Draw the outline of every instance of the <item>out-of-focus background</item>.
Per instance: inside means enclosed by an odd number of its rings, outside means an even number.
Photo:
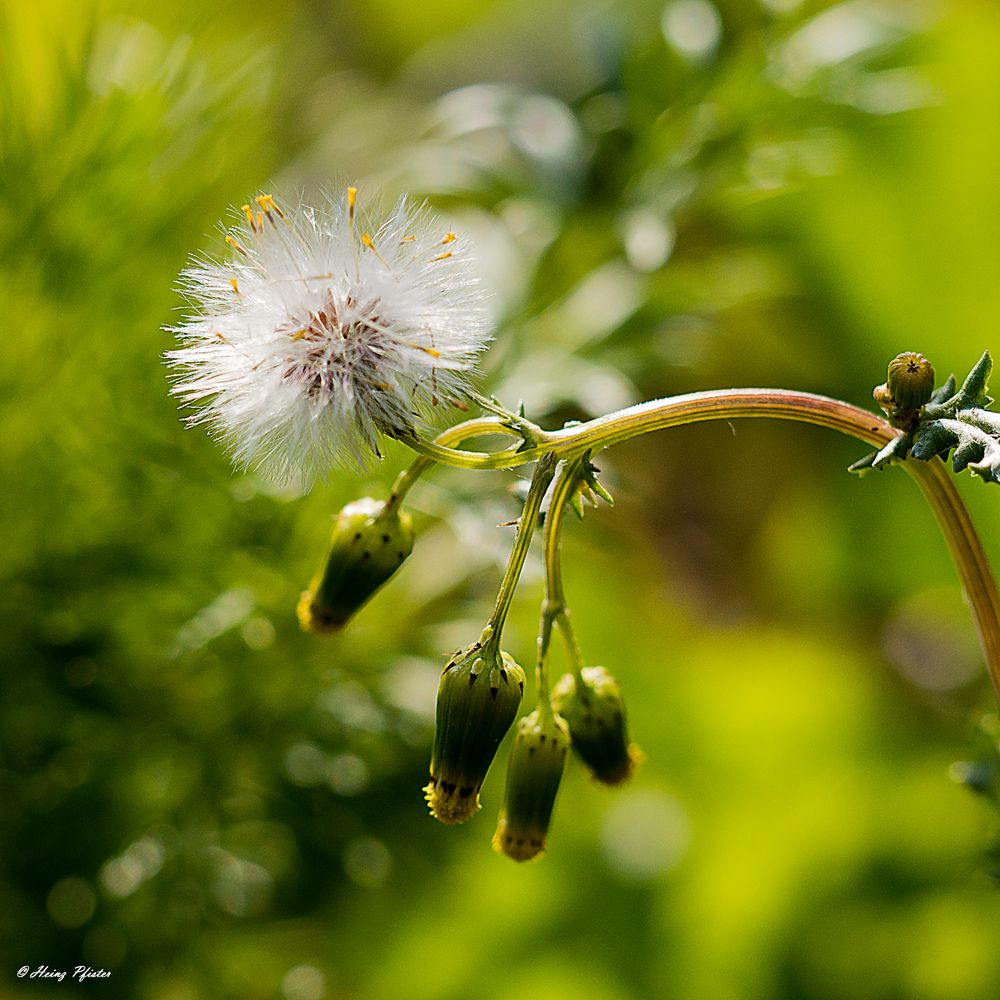
[[[864,405],[895,352],[918,349],[959,377],[996,338],[1000,264],[1000,9],[981,0],[630,0],[405,0],[245,2],[6,1],[0,22],[0,279],[2,283],[0,559],[0,995],[169,1000],[491,1000],[514,996],[569,1000],[977,1000],[1000,995],[1000,906],[989,853],[995,814],[955,778],[997,735],[998,723],[954,570],[918,491],[900,470],[855,480],[844,469],[866,449],[819,429],[751,422],[676,430],[619,447],[599,461],[618,502],[568,526],[566,580],[585,655],[620,677],[646,764],[629,787],[609,793],[569,766],[544,860],[520,867],[490,851],[505,750],[485,786],[482,815],[459,829],[434,824],[422,800],[442,656],[476,637],[488,613],[517,512],[517,474],[432,474],[411,496],[420,536],[412,560],[342,636],[324,641],[298,631],[294,603],[322,554],[334,510],[360,494],[382,495],[407,456],[397,446],[365,481],[340,473],[305,497],[283,494],[232,468],[202,430],[184,431],[160,359],[181,304],[173,285],[190,252],[222,253],[217,220],[254,192],[412,192],[474,238],[499,325],[482,384],[548,427],[654,396],[738,384],[814,389]],[[529,563],[504,645],[530,665],[541,579]],[[1000,490],[966,479],[959,484],[999,565]],[[112,972],[101,982],[17,980],[18,967],[70,970],[82,964]]]

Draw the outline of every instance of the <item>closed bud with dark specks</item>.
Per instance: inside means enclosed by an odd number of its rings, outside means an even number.
[[[337,631],[388,581],[412,551],[414,535],[411,516],[395,507],[388,510],[385,503],[364,497],[347,505],[337,515],[332,534],[330,551],[324,564],[300,599],[298,606],[298,617],[303,630],[322,633]]]
[[[628,739],[624,705],[618,681],[605,668],[597,666],[582,669],[583,686],[578,685],[576,675],[565,674],[553,690],[552,706],[566,721],[569,727],[573,750],[598,781],[610,785],[618,785],[627,780],[642,759],[642,753]]]
[[[544,852],[551,815],[562,776],[570,740],[568,727],[564,720],[549,713],[543,718],[537,709],[518,723],[509,761],[505,797],[492,843],[495,850],[519,862],[537,857]]]
[[[893,359],[888,366],[887,390],[896,406],[901,409],[918,409],[926,404],[933,394],[935,373],[931,363],[923,356],[914,352],[905,352]]]
[[[492,629],[487,627],[479,641],[456,653],[445,667],[439,686],[436,711],[436,727],[430,769],[430,781],[424,790],[432,816],[447,824],[463,823],[478,811],[480,788],[501,742],[517,714],[523,693],[525,674],[515,661],[492,640]]]

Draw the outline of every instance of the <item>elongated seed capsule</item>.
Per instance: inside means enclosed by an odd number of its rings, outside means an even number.
[[[552,706],[568,723],[573,751],[600,782],[610,785],[619,785],[630,777],[642,759],[641,751],[628,740],[624,703],[618,682],[603,666],[582,669],[583,686],[579,686],[574,674],[565,674],[553,689]]]
[[[519,862],[540,856],[545,850],[552,812],[564,769],[570,738],[567,723],[557,716],[542,717],[537,709],[518,723],[509,761],[505,795],[492,845],[495,850]]]
[[[414,535],[411,516],[397,508],[387,510],[383,502],[367,497],[346,505],[336,517],[327,558],[300,599],[297,611],[302,629],[323,633],[337,631],[391,578],[412,551]]]
[[[524,672],[508,654],[489,641],[492,630],[488,627],[479,641],[456,653],[442,673],[437,699],[436,726],[430,769],[430,780],[423,790],[432,815],[445,824],[463,823],[478,811],[480,789],[502,739],[510,727],[520,706],[525,678]]]

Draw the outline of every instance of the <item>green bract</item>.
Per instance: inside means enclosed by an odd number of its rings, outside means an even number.
[[[307,591],[302,594],[297,611],[300,623],[305,630],[316,632],[335,631],[344,625],[395,572],[412,551],[414,535],[411,515],[370,498],[363,498],[349,504],[340,511],[335,520],[329,554]]]
[[[444,669],[438,690],[436,713],[436,728],[430,767],[430,781],[424,790],[432,816],[447,824],[462,823],[479,810],[479,791],[500,744],[518,712],[524,688],[525,673],[509,654],[499,649],[488,625],[479,641],[456,653]]]

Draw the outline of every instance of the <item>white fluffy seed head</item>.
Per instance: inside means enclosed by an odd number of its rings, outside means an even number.
[[[182,346],[166,355],[176,370],[172,392],[196,408],[188,423],[204,423],[227,445],[239,467],[254,467],[274,483],[305,487],[339,464],[363,465],[377,451],[380,434],[396,437],[412,434],[433,405],[458,401],[466,389],[466,377],[490,338],[485,296],[474,274],[465,240],[436,226],[429,211],[401,201],[382,219],[355,209],[356,190],[349,187],[346,199],[313,208],[284,209],[268,194],[243,207],[243,221],[225,233],[232,255],[225,261],[199,260],[181,274],[181,289],[196,310],[172,331]]]

